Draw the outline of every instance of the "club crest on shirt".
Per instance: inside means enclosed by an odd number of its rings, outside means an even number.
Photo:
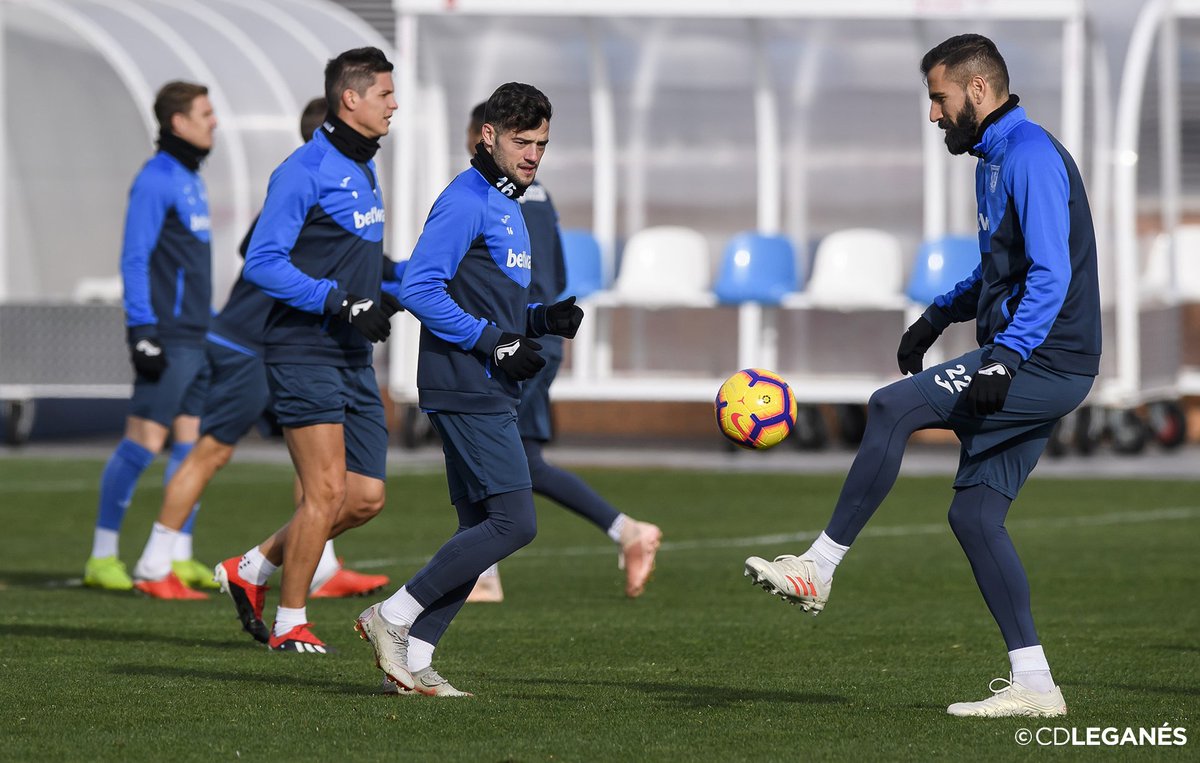
[[[994,193],[997,187],[1001,169],[999,165],[989,165],[989,191]]]

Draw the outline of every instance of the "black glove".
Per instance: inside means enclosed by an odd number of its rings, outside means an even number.
[[[385,340],[390,332],[390,323],[384,309],[373,299],[358,296],[348,293],[343,301],[337,314],[338,319],[348,323],[371,342],[377,342]]]
[[[903,374],[919,374],[923,369],[923,356],[936,340],[940,334],[929,321],[922,317],[917,319],[903,334],[897,351],[897,358],[899,370]]]
[[[576,296],[571,296],[566,299],[546,307],[544,315],[545,333],[552,334],[568,338],[574,338],[584,316],[582,308],[576,305]]]
[[[533,340],[521,335],[505,332],[501,336],[492,352],[492,358],[496,367],[517,381],[523,381],[531,378],[546,365],[546,361],[536,351],[541,349],[541,345]]]
[[[388,292],[382,290],[381,295],[381,307],[386,317],[390,318],[398,312],[403,312],[404,308],[397,298]]]
[[[163,374],[168,364],[167,359],[161,344],[156,337],[144,337],[131,341],[130,350],[131,361],[137,375],[151,381],[157,381]]]
[[[1005,365],[997,361],[992,361],[981,367],[973,376],[966,393],[967,409],[978,415],[989,415],[1002,410],[1014,373]]]

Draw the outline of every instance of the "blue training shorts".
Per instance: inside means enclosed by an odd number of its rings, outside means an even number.
[[[520,399],[517,410],[519,434],[521,438],[546,442],[552,439],[552,420],[549,396],[549,388],[555,379],[563,359],[563,338],[551,335],[537,339],[543,348],[539,353],[547,361],[545,366],[532,378],[522,383]]]
[[[962,445],[959,467],[954,488],[985,484],[1013,500],[1036,464],[1057,421],[1082,403],[1092,387],[1094,377],[1055,371],[1032,361],[1025,362],[1015,374],[1002,410],[989,416],[977,416],[967,410],[965,393],[972,376],[987,359],[991,347],[985,347],[924,370],[912,379],[928,403],[957,435]]]
[[[346,470],[381,480],[386,479],[386,461],[388,437],[384,410],[373,367],[344,367],[298,364],[266,364],[272,407],[280,425],[288,429],[326,423],[342,424],[344,429]]]
[[[261,356],[249,354],[209,341],[206,347],[211,371],[208,396],[205,402],[201,423],[201,436],[210,435],[223,444],[234,446],[246,434],[267,408],[270,399],[265,364]]]
[[[179,415],[198,416],[202,414],[208,386],[209,370],[207,357],[203,346],[164,344],[163,349],[167,362],[166,370],[158,380],[150,381],[136,374],[129,410],[130,415],[150,420],[169,428],[174,420]]]
[[[491,496],[532,487],[527,460],[518,430],[516,413],[452,413],[429,411],[429,419],[442,439],[451,504],[455,504],[464,499],[474,503]]]

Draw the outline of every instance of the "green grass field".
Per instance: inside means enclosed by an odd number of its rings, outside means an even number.
[[[1187,726],[1188,748],[1159,751],[1182,759],[1200,743],[1200,618],[1196,548],[1200,533],[1200,482],[1032,480],[1010,515],[1010,528],[1031,575],[1038,628],[1072,713],[1062,721],[953,719],[943,713],[948,702],[983,698],[990,678],[1007,674],[1006,651],[945,520],[950,479],[902,479],[845,561],[826,612],[815,619],[751,586],[741,573],[744,557],[802,551],[808,543],[754,538],[820,530],[840,486],[840,477],[594,470],[583,475],[629,514],[660,523],[668,541],[646,595],[626,601],[612,546],[597,530],[557,507],[540,503],[540,535],[533,545],[502,565],[505,603],[467,606],[443,640],[434,661],[443,674],[478,697],[460,700],[383,696],[369,648],[351,629],[364,600],[317,600],[308,606],[318,634],[341,652],[329,657],[271,654],[242,633],[224,596],[196,603],[167,603],[76,588],[89,547],[100,462],[7,460],[0,463],[0,755],[5,760],[843,760],[1016,759],[1030,754],[1013,740],[1018,728]],[[337,541],[350,567],[361,561],[403,583],[454,527],[440,473],[391,477],[388,506],[377,520]],[[211,563],[245,550],[289,515],[290,471],[282,467],[234,464],[209,489],[198,528],[196,556]],[[161,499],[161,466],[147,473],[126,519],[121,555],[132,568]],[[1044,748],[1041,755],[1085,750]]]

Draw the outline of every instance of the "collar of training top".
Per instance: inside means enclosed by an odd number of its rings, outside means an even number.
[[[502,173],[491,154],[486,149],[482,141],[476,145],[475,154],[471,161],[471,165],[477,169],[489,183],[503,194],[514,199],[520,198],[525,192],[528,187],[511,180]]]
[[[1019,97],[1015,94],[1010,94],[1006,102],[989,114],[980,124],[976,136],[976,144],[969,152],[973,157],[984,158],[986,151],[986,134],[988,129],[1005,115],[1014,110],[1019,105]]]
[[[370,139],[355,130],[343,121],[333,114],[327,114],[322,128],[330,142],[337,150],[353,160],[362,163],[369,162],[380,148],[378,141]]]
[[[209,154],[210,150],[199,148],[176,135],[168,129],[162,129],[156,143],[159,149],[175,158],[192,172],[197,172],[202,161]]]

